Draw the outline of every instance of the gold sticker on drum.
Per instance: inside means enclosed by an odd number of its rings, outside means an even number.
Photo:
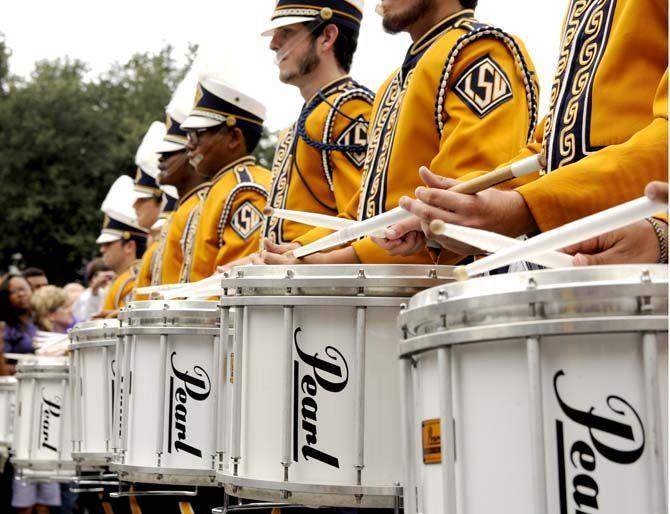
[[[423,460],[424,464],[432,464],[441,463],[441,451],[440,428],[440,422],[439,418],[434,419],[424,420],[422,423],[422,434]]]

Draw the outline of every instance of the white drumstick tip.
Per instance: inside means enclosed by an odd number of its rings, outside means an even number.
[[[461,266],[456,267],[453,272],[454,278],[458,281],[464,281],[468,279],[469,277],[467,270],[465,266],[461,265]]]

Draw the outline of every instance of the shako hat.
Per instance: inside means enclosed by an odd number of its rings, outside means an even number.
[[[133,179],[126,175],[121,175],[112,185],[101,207],[104,217],[103,225],[99,236],[96,241],[97,244],[109,243],[120,240],[129,240],[146,241],[148,233],[146,229],[139,226],[133,204],[138,197],[134,189]]]
[[[136,152],[135,161],[137,168],[134,184],[134,188],[138,198],[155,198],[159,199],[163,193],[159,187],[156,178],[159,172],[158,164],[159,159],[158,150],[159,146],[162,142],[166,132],[165,123],[154,121],[149,128]]]
[[[224,124],[229,127],[242,126],[262,134],[263,125],[266,115],[266,109],[263,104],[250,96],[243,93],[236,87],[224,81],[218,77],[207,75],[201,75],[197,85],[194,104],[189,116],[181,126],[182,130],[206,128]]]
[[[355,31],[359,31],[363,16],[364,0],[278,0],[268,28],[262,32],[261,36],[272,36],[276,29],[297,23],[304,23],[319,20],[326,23],[333,23],[351,28]]]
[[[187,142],[186,131],[180,126],[188,117],[193,105],[193,100],[195,96],[198,80],[198,75],[196,69],[192,67],[181,82],[177,87],[169,103],[166,108],[166,133],[156,151],[159,153],[168,153],[185,150]]]

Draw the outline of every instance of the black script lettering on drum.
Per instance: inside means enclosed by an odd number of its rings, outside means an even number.
[[[305,460],[313,459],[339,469],[339,459],[336,457],[317,448],[317,414],[318,410],[317,395],[319,388],[331,393],[339,393],[347,386],[349,376],[348,365],[345,358],[339,350],[332,346],[327,346],[324,353],[329,360],[320,358],[318,352],[312,355],[305,352],[301,349],[298,340],[298,334],[303,330],[299,327],[294,330],[294,345],[300,360],[294,360],[294,368],[293,449],[293,460],[298,462],[298,449],[300,445],[298,441],[298,417],[301,418],[301,427],[304,437],[304,442],[301,446],[301,453]],[[300,376],[300,361],[308,368],[311,373]]]
[[[559,484],[560,512],[566,514],[574,510],[568,508],[568,501],[566,479],[566,456],[573,469],[572,488],[572,498],[575,514],[584,514],[584,509],[599,510],[598,496],[601,493],[595,472],[597,467],[597,454],[616,465],[628,465],[637,461],[643,453],[645,445],[645,433],[642,421],[636,410],[623,398],[613,395],[607,396],[606,403],[611,412],[608,417],[595,414],[595,407],[591,406],[586,411],[570,406],[560,395],[558,389],[558,379],[566,374],[560,369],[554,376],[553,382],[556,399],[563,413],[567,416],[568,420],[585,429],[588,435],[588,441],[576,440],[570,447],[569,451],[565,454],[564,421],[556,419],[556,432]]]
[[[58,452],[58,449],[50,442],[51,436],[51,432],[55,422],[55,418],[60,418],[61,409],[60,398],[55,396],[53,400],[49,400],[45,395],[44,388],[41,392],[40,421],[39,427],[41,431],[40,436],[40,447],[46,448],[54,452]]]
[[[175,365],[174,359],[177,353],[173,351],[171,358],[172,375],[170,379],[170,404],[168,452],[170,454],[173,447],[173,427],[175,433],[174,448],[177,452],[182,451],[199,458],[202,458],[202,451],[197,447],[187,443],[187,403],[189,399],[199,402],[207,399],[211,390],[211,381],[205,370],[199,366],[194,366],[192,376],[188,371],[184,372],[179,371]],[[175,379],[181,382],[175,390]]]

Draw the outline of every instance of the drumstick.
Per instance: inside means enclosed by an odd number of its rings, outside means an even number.
[[[340,230],[348,227],[358,222],[357,221],[338,217],[315,213],[300,211],[273,208],[268,205],[264,210],[264,214],[269,217],[275,217],[281,219],[285,219],[312,226],[335,230]],[[383,231],[379,231],[376,236],[381,237],[385,237]]]
[[[169,299],[199,295],[200,291],[209,289],[218,286],[224,277],[224,273],[216,273],[208,277],[196,282],[182,284],[182,287],[170,289],[160,293],[164,298]]]
[[[290,254],[297,258],[314,253],[332,248],[349,242],[360,237],[366,236],[412,217],[414,215],[397,206],[396,208],[365,220],[357,222],[336,232],[311,243],[286,253],[287,257]]]
[[[474,194],[506,181],[524,176],[542,169],[546,164],[546,160],[542,154],[538,154],[521,160],[499,169],[492,171],[468,181],[457,185],[449,189],[449,191],[465,194]]]
[[[534,237],[523,242],[503,249],[496,253],[455,270],[455,275],[460,281],[470,276],[480,274],[519,261],[530,260],[534,256],[553,250],[569,246],[628,225],[644,218],[649,217],[667,209],[667,204],[651,201],[644,196],[634,200],[572,222]]]
[[[431,232],[435,234],[448,237],[489,252],[495,252],[510,246],[521,244],[521,241],[503,235],[488,231],[446,223],[440,220],[433,220],[430,225]],[[560,252],[552,251],[528,259],[529,261],[544,267],[553,268],[573,267],[573,258],[566,254]]]
[[[336,232],[295,250],[287,252],[286,256],[298,258],[345,244],[357,238],[367,236],[414,216],[400,207],[396,208],[363,221],[357,222]],[[452,187],[450,191],[459,192],[465,194],[473,194],[505,181],[523,176],[539,170],[546,164],[544,157],[539,154],[524,159],[505,167],[488,173]]]
[[[147,286],[135,289],[135,294],[146,295],[150,295],[156,293],[161,293],[164,291],[182,287],[186,284],[180,283],[174,284],[167,284],[151,286]]]

